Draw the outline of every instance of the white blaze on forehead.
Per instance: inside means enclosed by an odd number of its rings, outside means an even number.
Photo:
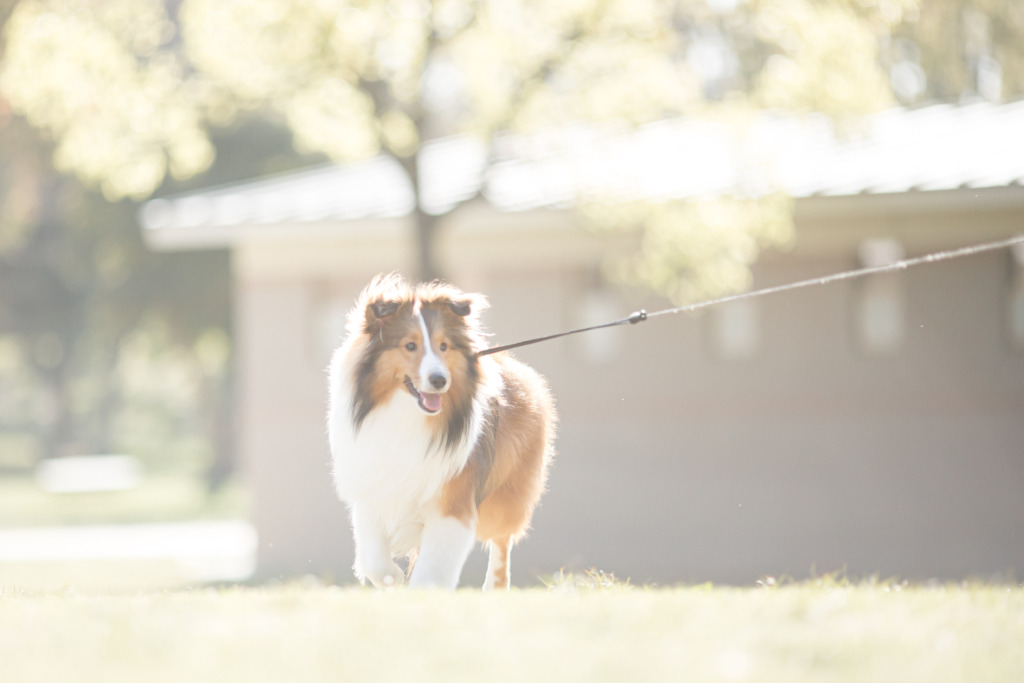
[[[431,376],[435,374],[442,374],[446,379],[450,379],[450,373],[435,349],[428,326],[422,312],[422,303],[418,300],[414,303],[413,312],[419,323],[423,339],[424,354],[419,367],[420,376],[419,389],[428,391],[432,388],[429,381]]]
[[[422,307],[421,303],[418,299],[414,304],[413,313],[419,324],[423,340],[423,345],[426,352],[430,353],[434,353],[433,346],[429,330],[422,312]]]

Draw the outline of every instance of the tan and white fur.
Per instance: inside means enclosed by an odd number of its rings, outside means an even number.
[[[380,588],[401,585],[407,577],[395,558],[409,557],[408,585],[455,588],[475,539],[485,543],[490,553],[484,589],[508,589],[511,547],[526,531],[543,489],[551,457],[555,418],[553,402],[543,377],[506,353],[476,356],[486,346],[478,317],[487,299],[437,282],[413,286],[394,275],[376,277],[359,296],[347,319],[347,336],[333,356],[329,370],[328,429],[336,489],[350,511],[355,544],[355,576]]]

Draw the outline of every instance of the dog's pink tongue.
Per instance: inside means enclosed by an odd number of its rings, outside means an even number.
[[[442,396],[438,393],[429,393],[425,392],[421,394],[424,406],[431,412],[436,412],[440,411],[442,402]]]

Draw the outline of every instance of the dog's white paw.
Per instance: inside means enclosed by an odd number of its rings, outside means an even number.
[[[381,589],[397,587],[403,584],[405,576],[401,568],[395,563],[389,559],[385,561],[365,563],[357,559],[354,569],[357,578],[364,584],[369,581],[376,587]]]

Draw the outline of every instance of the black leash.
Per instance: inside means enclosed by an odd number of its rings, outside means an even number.
[[[479,357],[588,331],[628,324],[635,324],[657,316],[687,312],[724,303],[776,293],[863,277],[868,275],[892,272],[927,263],[933,263],[1024,244],[1024,236],[1018,236],[1013,238],[945,251],[914,258],[897,261],[890,264],[863,268],[822,277],[813,278],[788,284],[750,291],[649,313],[642,309],[631,314],[625,318],[605,323],[558,333],[483,350],[475,354]]]
[[[641,310],[633,313],[626,318],[610,322],[549,335],[542,337],[531,339],[510,344],[486,349],[477,353],[478,357],[498,352],[505,351],[523,346],[530,345],[562,337],[584,332],[626,324],[634,324],[646,320],[648,316],[645,310]]]

